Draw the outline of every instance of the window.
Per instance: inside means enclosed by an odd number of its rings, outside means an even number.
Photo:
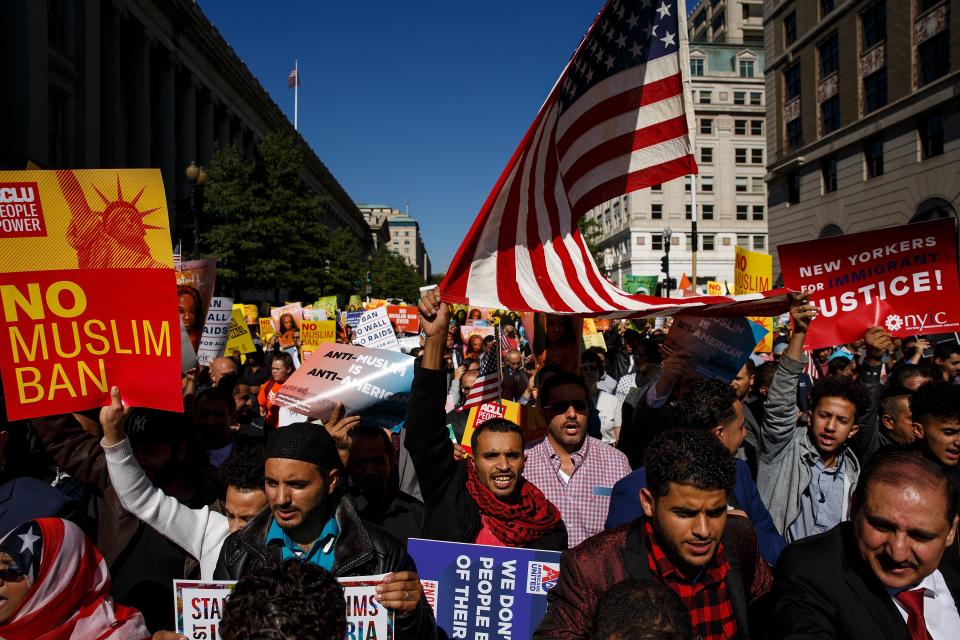
[[[755,221],[761,221],[764,219],[765,211],[765,207],[762,205],[754,205],[752,208],[752,219]]]
[[[821,119],[822,133],[827,134],[839,128],[840,124],[840,104],[838,95],[835,95],[821,103]]]
[[[47,0],[47,9],[48,41],[52,47],[62,51],[66,50],[66,36],[65,11],[64,0]]]
[[[758,136],[763,135],[763,120],[751,120],[750,124],[751,132],[750,130],[751,135]]]
[[[834,0],[820,0],[820,12],[821,18],[827,15],[833,11],[834,7]]]
[[[714,177],[711,175],[704,175],[700,177],[700,190],[703,192],[713,192],[714,188]]]
[[[694,16],[693,20],[694,28],[697,28],[705,24],[706,20],[706,10],[700,12]]]
[[[656,184],[651,187],[652,192],[653,191],[658,192],[662,191],[662,184]]]
[[[759,235],[755,235],[753,238],[753,249],[761,251],[765,250],[766,246],[765,240],[765,236]]]
[[[746,221],[748,218],[748,209],[747,205],[736,205],[736,220],[741,221]]]
[[[687,193],[691,190],[691,180],[686,180],[686,179],[682,182],[684,182],[684,188]]]
[[[825,78],[838,70],[839,51],[838,50],[838,35],[834,33],[818,45],[818,50],[820,61],[820,73],[821,79]]]
[[[704,59],[691,58],[690,62],[691,76],[704,76]]]
[[[941,3],[942,0],[918,0],[917,14],[919,15],[924,13],[932,8],[937,5]]]
[[[784,18],[783,23],[785,43],[787,47],[795,42],[797,37],[796,22],[796,13],[792,12]]]
[[[751,163],[763,165],[763,149],[759,148],[752,148],[751,151]]]
[[[743,120],[736,119],[734,122],[734,129],[735,135],[746,135],[746,131],[747,121]]]
[[[874,178],[883,175],[884,171],[883,158],[883,142],[881,138],[876,138],[865,143],[864,148],[864,158],[866,166],[866,174],[868,179]]]
[[[712,91],[706,90],[700,90],[699,95],[699,102],[702,104],[711,104],[712,100]]]
[[[734,91],[734,105],[746,105],[746,92],[742,91]]]
[[[724,20],[725,16],[723,11],[719,11],[714,17],[711,23],[712,31],[716,34],[723,29],[724,25]]]
[[[702,220],[714,220],[714,204],[703,204],[702,207]]]
[[[716,236],[712,234],[702,235],[702,249],[705,251],[711,251],[715,250]]]
[[[750,236],[746,235],[737,235],[736,240],[737,246],[744,248],[749,248],[750,240]]]
[[[737,176],[735,179],[735,192],[747,192],[748,182],[747,177],[743,176]]]
[[[788,145],[792,148],[800,146],[803,142],[801,118],[799,117],[786,124]]]
[[[663,219],[663,204],[656,203],[651,205],[651,219]]]
[[[64,94],[51,87],[48,100],[48,160],[53,167],[69,166],[67,155],[68,125],[68,99]]]
[[[705,135],[709,135],[713,133],[713,118],[701,118],[700,125],[700,134]]]
[[[831,193],[837,191],[837,161],[835,155],[821,161],[821,173],[823,184],[823,193]]]
[[[798,172],[793,172],[786,177],[787,185],[787,201],[791,204],[795,204],[800,202],[800,177]]]
[[[651,235],[651,251],[662,251],[664,247],[663,240],[663,234],[656,233]]]
[[[918,128],[921,146],[921,158],[926,159],[944,154],[944,127],[942,114],[937,112],[927,114],[921,118]]]
[[[692,218],[692,208],[690,204],[686,204],[685,207],[685,219],[687,220],[691,220]]]
[[[800,67],[800,63],[796,62],[784,70],[785,100],[787,102],[799,96],[801,83]]]
[[[713,147],[701,147],[700,152],[700,163],[713,163]]]
[[[750,104],[754,106],[758,106],[762,105],[762,92],[750,92]]]
[[[762,176],[755,176],[751,178],[751,186],[752,192],[757,193],[762,193],[764,186],[764,180]]]
[[[918,73],[918,82],[920,86],[926,85],[934,80],[947,74],[950,69],[950,54],[949,31],[945,30],[935,36],[920,44],[917,48],[917,54],[919,66]]]
[[[887,79],[886,68],[884,67],[876,71],[863,79],[864,97],[864,114],[869,113],[883,106],[887,103]]]
[[[735,148],[735,162],[738,164],[745,164],[747,161],[747,149],[743,148]]]
[[[874,4],[860,14],[862,34],[863,52],[882,42],[886,40],[886,19],[885,2],[882,0]]]
[[[739,76],[742,78],[754,78],[754,62],[751,60],[739,60]]]

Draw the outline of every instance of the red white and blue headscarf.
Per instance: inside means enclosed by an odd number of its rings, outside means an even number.
[[[7,534],[0,542],[0,551],[9,555],[24,574],[30,590],[19,610],[0,626],[0,640],[143,640],[151,637],[140,613],[135,609],[115,604],[110,596],[110,575],[104,558],[77,525],[62,519],[44,518],[27,522]]]

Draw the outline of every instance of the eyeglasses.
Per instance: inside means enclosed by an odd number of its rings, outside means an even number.
[[[545,411],[556,413],[564,413],[571,407],[579,414],[584,414],[587,412],[588,406],[587,402],[583,400],[562,400],[543,407]]]
[[[6,569],[0,569],[0,581],[5,582],[18,582],[24,579],[25,575],[21,569],[14,566],[12,566]]]

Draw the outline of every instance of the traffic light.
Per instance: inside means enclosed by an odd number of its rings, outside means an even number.
[[[664,255],[661,259],[661,272],[665,274],[669,274],[669,255]]]

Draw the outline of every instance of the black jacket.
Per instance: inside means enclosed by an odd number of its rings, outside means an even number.
[[[349,499],[340,499],[335,515],[340,531],[334,547],[333,575],[337,577],[375,575],[401,571],[416,571],[415,565],[395,538],[376,526],[362,523]],[[235,580],[268,562],[280,562],[283,558],[280,544],[266,546],[265,542],[273,519],[272,511],[267,507],[242,529],[229,535],[223,544],[213,578],[220,580]],[[422,597],[416,610],[408,617],[397,617],[395,621],[395,637],[399,640],[414,640],[439,638],[433,612]]]
[[[791,544],[781,555],[775,570],[773,595],[775,606],[773,638],[788,640],[804,638],[859,640],[910,640],[907,626],[889,594],[862,559],[858,550],[852,523],[844,522],[827,532]],[[956,604],[960,601],[960,570],[943,560],[939,568]]]
[[[427,511],[423,532],[423,538],[473,544],[482,526],[479,508],[466,488],[468,462],[454,460],[453,445],[448,435],[444,405],[444,372],[421,368],[418,363],[415,371],[404,443],[414,464]],[[567,546],[566,528],[561,524],[527,547],[548,550],[565,550]]]

